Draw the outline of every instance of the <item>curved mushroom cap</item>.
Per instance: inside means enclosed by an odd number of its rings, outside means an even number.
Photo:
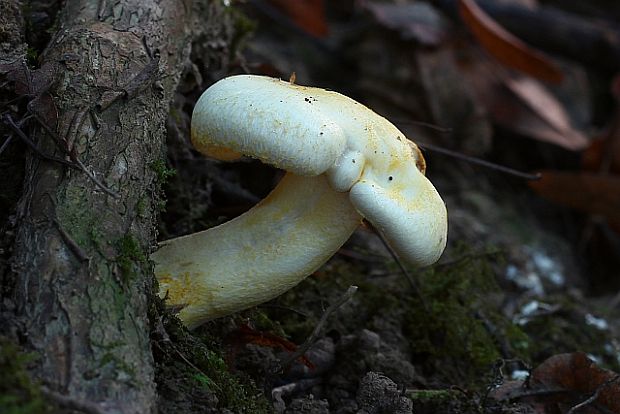
[[[227,160],[240,153],[260,160],[266,163],[296,174],[310,176],[319,175],[330,167],[343,151],[346,143],[345,134],[337,123],[319,107],[307,103],[311,98],[303,95],[302,89],[315,89],[296,86],[273,78],[248,75],[240,75],[226,78],[217,82],[206,90],[197,102],[193,112],[191,132],[193,144],[197,150],[208,156],[223,160]]]
[[[421,266],[429,265],[437,261],[445,248],[447,239],[447,212],[443,201],[430,181],[415,167],[406,167],[391,171],[387,177],[384,173],[377,174],[373,171],[366,171],[362,178],[350,189],[350,200],[359,213],[367,219],[385,236],[389,243],[403,259]]]
[[[405,259],[415,264],[426,265],[435,262],[444,250],[447,239],[447,210],[441,198],[433,186],[424,175],[425,167],[424,159],[416,145],[387,120],[365,106],[341,94],[320,88],[306,87],[267,77],[251,75],[238,75],[221,80],[207,90],[196,104],[192,120],[192,140],[197,149],[208,155],[226,159],[239,153],[253,157],[280,168],[302,175],[317,175],[325,173],[332,188],[339,192],[350,191],[350,199],[354,207],[383,233],[388,242]]]

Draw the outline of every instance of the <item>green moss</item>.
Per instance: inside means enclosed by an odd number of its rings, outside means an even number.
[[[90,198],[85,194],[86,190],[80,187],[70,187],[64,194],[64,199],[59,203],[57,212],[59,224],[78,246],[87,251],[94,247],[96,248],[101,241],[103,232],[101,231],[99,218],[92,215],[93,209],[86,201]]]
[[[430,401],[436,401],[443,402],[451,400],[454,398],[454,391],[448,390],[412,390],[407,393],[407,396],[411,399],[415,401],[427,402]]]
[[[38,51],[34,48],[32,47],[28,47],[27,50],[26,55],[26,59],[28,63],[29,66],[33,67],[37,67],[38,65],[38,59],[39,55]]]
[[[195,330],[192,334],[175,318],[163,309],[163,304],[159,299],[155,299],[150,313],[163,314],[162,325],[165,329],[169,340],[157,342],[154,347],[156,364],[156,381],[164,405],[159,408],[163,412],[175,412],[178,408],[174,401],[183,401],[184,412],[203,412],[205,406],[199,405],[188,410],[186,406],[188,401],[203,401],[213,399],[208,395],[215,395],[217,402],[217,409],[227,409],[236,413],[272,413],[271,406],[265,398],[262,391],[258,389],[250,379],[231,372],[223,357],[222,346],[218,341],[219,335],[210,336],[206,328],[200,330],[200,337]]]
[[[136,275],[140,267],[146,263],[147,259],[142,248],[137,240],[131,234],[127,234],[120,239],[116,243],[118,251],[118,255],[116,261],[121,271],[124,281],[126,282],[132,279],[134,275]]]
[[[171,178],[175,176],[177,172],[173,169],[167,167],[166,162],[162,160],[156,160],[149,164],[150,168],[155,172],[156,176],[155,188],[153,193],[154,195],[154,203],[157,211],[163,212],[166,208],[166,198],[163,189],[169,182]],[[139,205],[137,209],[140,209]]]
[[[137,215],[141,218],[145,218],[147,217],[148,207],[148,199],[145,197],[141,197],[136,205],[136,209]]]
[[[199,385],[204,387],[208,389],[211,389],[215,384],[213,380],[207,376],[201,373],[196,373],[198,374],[194,374],[193,378]]]
[[[169,180],[169,179],[173,177],[177,174],[176,169],[168,168],[165,161],[161,160],[157,160],[152,162],[149,166],[155,173],[157,177],[158,181],[161,186],[165,185]]]
[[[530,350],[535,361],[541,361],[555,354],[579,351],[598,357],[600,364],[604,367],[616,371],[620,371],[620,365],[616,349],[612,344],[615,340],[614,336],[610,330],[598,328],[586,322],[586,316],[589,312],[584,306],[581,300],[562,295],[563,296],[550,296],[544,299],[546,304],[557,308],[557,311],[538,315],[524,322],[522,328],[531,338]]]
[[[36,357],[31,354],[26,354],[19,351],[18,347],[6,338],[0,336],[0,371],[2,378],[0,382],[0,412],[4,414],[29,414],[52,413],[51,409],[45,401],[42,396],[37,385],[31,381],[25,367],[30,362]]]
[[[449,414],[453,413],[464,414],[477,414],[483,412],[482,408],[475,404],[469,396],[464,395],[461,391],[451,390],[409,390],[406,394],[413,402],[414,412],[427,413],[431,413],[439,412]]]
[[[430,372],[450,383],[475,384],[483,385],[482,377],[490,372],[490,368],[495,361],[502,357],[501,350],[512,352],[511,357],[526,357],[529,344],[527,337],[514,325],[499,313],[499,289],[495,282],[492,264],[496,261],[491,257],[470,257],[465,254],[464,259],[448,265],[438,266],[419,274],[420,289],[429,309],[419,306],[412,307],[406,317],[405,330],[416,356]]]

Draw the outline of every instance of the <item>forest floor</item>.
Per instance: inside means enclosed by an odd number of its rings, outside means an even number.
[[[538,187],[523,179],[430,150],[431,144],[528,172],[544,170],[584,171],[582,159],[592,145],[592,137],[603,135],[615,115],[608,87],[611,77],[589,66],[556,55],[552,60],[565,77],[556,85],[535,80],[536,73],[522,74],[496,61],[497,50],[483,50],[462,23],[425,2],[330,2],[325,15],[314,9],[293,21],[294,7],[272,7],[266,2],[249,2],[239,25],[252,29],[235,64],[226,74],[249,72],[287,78],[295,72],[298,84],[325,87],[351,96],[394,122],[409,138],[425,147],[429,177],[449,207],[449,244],[440,262],[426,269],[407,268],[406,275],[370,227],[362,227],[330,261],[291,291],[264,305],[208,323],[190,334],[168,315],[152,326],[162,412],[408,413],[513,413],[620,412],[620,385],[614,372],[620,372],[619,237],[606,216],[595,210],[575,211],[588,201],[547,202],[563,191],[596,198],[597,187],[555,189],[544,176]],[[160,230],[161,240],[217,225],[247,210],[271,190],[282,174],[253,160],[228,165],[204,159],[190,148],[187,129],[194,100],[214,79],[201,79],[194,73],[186,76],[170,120],[169,163],[174,172],[166,187],[167,204]],[[318,336],[304,358],[282,368],[292,349],[304,343],[318,326]],[[339,301],[351,285],[359,289],[319,323],[329,305]]]

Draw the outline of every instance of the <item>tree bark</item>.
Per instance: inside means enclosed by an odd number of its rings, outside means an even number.
[[[11,301],[16,305],[12,328],[24,345],[38,356],[33,372],[48,389],[76,401],[96,403],[104,413],[147,413],[156,411],[153,362],[149,344],[148,295],[152,287],[152,272],[147,253],[155,241],[155,221],[159,204],[157,177],[164,155],[165,125],[170,102],[189,53],[191,5],[180,0],[67,0],[58,18],[59,26],[41,60],[41,68],[28,79],[35,92],[29,108],[40,124],[29,134],[43,153],[68,160],[75,168],[34,155],[27,157],[24,192],[17,206],[17,227],[12,265],[13,288]]]

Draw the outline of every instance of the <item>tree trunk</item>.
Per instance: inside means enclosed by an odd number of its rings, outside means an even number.
[[[75,401],[90,401],[108,413],[147,413],[156,411],[153,362],[149,344],[148,295],[152,288],[152,272],[147,253],[155,241],[155,222],[159,202],[157,176],[163,165],[165,126],[170,102],[189,53],[191,5],[180,0],[67,0],[58,18],[58,29],[42,57],[41,68],[28,79],[34,98],[29,106],[37,121],[29,136],[43,153],[69,161],[75,168],[34,155],[27,157],[23,194],[17,206],[17,228],[11,264],[13,281],[12,298],[15,310],[12,327],[27,349],[38,355],[33,372],[53,394],[66,396]]]

